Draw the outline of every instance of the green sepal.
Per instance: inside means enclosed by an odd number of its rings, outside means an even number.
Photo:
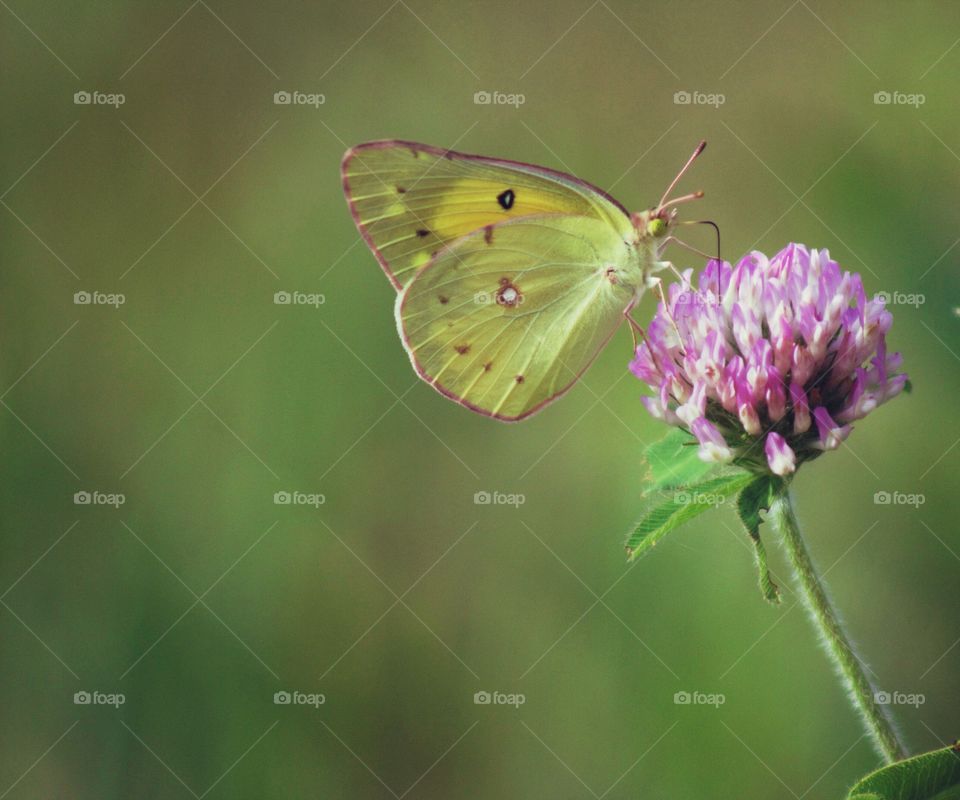
[[[763,521],[761,511],[768,511],[775,497],[784,490],[784,481],[771,475],[757,475],[741,490],[736,503],[738,515],[754,545],[754,551],[760,589],[764,599],[773,604],[779,604],[781,599],[779,586],[772,580],[768,567],[766,552],[758,529]]]

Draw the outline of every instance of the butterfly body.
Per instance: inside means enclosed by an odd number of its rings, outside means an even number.
[[[567,174],[518,162],[474,156],[410,142],[393,140],[361,144],[345,153],[342,168],[344,190],[357,227],[398,292],[396,307],[397,328],[416,372],[441,393],[479,413],[510,422],[529,416],[573,386],[666,263],[660,259],[676,211],[662,206],[632,215],[607,193]]]

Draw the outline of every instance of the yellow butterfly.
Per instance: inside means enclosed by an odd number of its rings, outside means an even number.
[[[676,219],[676,204],[703,196],[701,191],[671,200],[666,198],[705,145],[702,141],[654,208],[631,214],[607,193],[568,174],[529,164],[460,153],[413,142],[391,140],[363,143],[346,151],[341,165],[344,192],[359,231],[398,291],[396,310],[397,328],[416,372],[439,392],[476,412],[505,421],[516,421],[531,415],[570,389],[626,318],[636,326],[629,314],[646,288],[658,282],[653,274],[672,264],[661,259]]]

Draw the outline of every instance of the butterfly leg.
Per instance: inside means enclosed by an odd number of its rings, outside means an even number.
[[[639,332],[641,338],[646,343],[646,336],[643,328],[632,316],[632,311],[636,304],[636,299],[630,303],[630,305],[624,310],[623,314],[630,326],[631,333],[633,340],[633,348],[635,353],[639,345],[637,335]]]
[[[658,358],[656,351],[647,338],[643,328],[632,316],[632,311],[638,301],[634,300],[624,311],[624,316],[630,324],[631,332],[633,337],[634,353],[636,354],[639,344],[637,337],[637,332],[646,345],[650,356],[659,370],[663,373],[663,368]],[[653,281],[660,289],[661,298],[663,299],[662,286],[659,279],[654,278]],[[664,298],[664,307],[667,308],[666,303]]]
[[[661,303],[665,313],[669,319],[676,334],[677,339],[681,346],[681,353],[683,350],[683,338],[677,325],[672,313],[663,288],[663,282],[658,278],[651,278],[651,285],[655,287],[660,297]],[[666,264],[676,272],[675,268],[671,262],[659,262]]]
[[[671,243],[677,244],[677,245],[697,254],[709,260],[714,260],[715,256],[706,253],[671,235],[663,240],[664,245]]]
[[[683,276],[676,267],[672,261],[657,261],[654,265],[654,271],[658,272],[667,269],[673,272],[679,281],[683,282]],[[647,288],[652,288],[660,284],[660,278],[650,276],[647,281]]]

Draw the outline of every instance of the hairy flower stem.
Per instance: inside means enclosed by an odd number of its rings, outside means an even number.
[[[802,587],[805,604],[836,667],[841,675],[851,701],[873,741],[875,747],[889,764],[906,757],[906,750],[900,740],[885,706],[875,702],[875,689],[845,634],[807,549],[793,507],[789,492],[785,490],[773,502],[770,509],[770,519],[785,541],[796,577]]]

